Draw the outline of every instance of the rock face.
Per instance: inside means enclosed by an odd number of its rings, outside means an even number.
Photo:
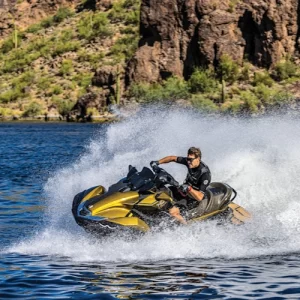
[[[156,82],[166,78],[171,75],[181,76],[188,78],[195,67],[200,66],[217,65],[220,58],[223,54],[227,54],[240,63],[245,59],[258,66],[269,68],[282,58],[298,55],[300,44],[300,5],[298,0],[161,0],[142,0],[141,11],[141,23],[140,27],[141,37],[137,53],[129,63],[127,76],[129,82]]]

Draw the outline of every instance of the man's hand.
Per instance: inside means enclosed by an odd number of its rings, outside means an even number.
[[[158,169],[159,167],[158,168],[159,162],[157,161],[151,161],[150,164],[151,167],[154,171]]]
[[[188,194],[191,189],[191,186],[187,184],[183,184],[179,186],[179,191],[185,194]]]

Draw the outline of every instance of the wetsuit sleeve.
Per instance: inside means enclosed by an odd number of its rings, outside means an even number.
[[[177,157],[177,161],[176,162],[180,164],[182,164],[186,166],[188,166],[187,160],[186,157]]]
[[[209,172],[204,173],[201,177],[200,177],[196,188],[195,189],[200,191],[204,193],[205,194],[207,188],[211,181],[211,176]]]

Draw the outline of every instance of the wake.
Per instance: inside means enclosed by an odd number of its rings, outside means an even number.
[[[47,208],[44,225],[37,234],[12,247],[9,251],[31,254],[60,255],[67,256],[74,260],[89,261],[136,261],[161,260],[179,258],[209,258],[222,257],[227,259],[298,252],[300,248],[300,219],[299,212],[300,208],[298,179],[300,174],[300,161],[299,157],[300,135],[298,120],[288,116],[271,116],[262,118],[244,119],[210,116],[206,117],[198,113],[181,109],[154,109],[148,108],[121,122],[108,126],[103,139],[103,133],[96,136],[76,163],[58,171],[45,185],[44,189],[47,200]],[[187,227],[179,227],[175,232],[167,229],[158,233],[150,233],[137,240],[129,240],[123,237],[94,240],[83,231],[75,222],[71,213],[71,206],[74,195],[82,190],[98,184],[108,186],[126,175],[129,164],[136,166],[139,170],[144,166],[149,166],[149,162],[170,155],[185,156],[188,148],[192,146],[201,147],[203,160],[210,168],[212,175],[212,181],[226,182],[239,192],[236,202],[252,213],[253,219],[250,223],[243,226],[219,226],[212,221]],[[184,166],[170,163],[163,166],[181,183],[187,174]]]

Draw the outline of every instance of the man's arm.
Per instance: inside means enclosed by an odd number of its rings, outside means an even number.
[[[204,198],[206,189],[210,183],[211,179],[211,177],[210,173],[204,173],[200,178],[198,184],[199,190],[195,189],[191,187],[188,190],[188,194],[193,198],[198,201],[202,201]]]
[[[191,187],[190,188],[190,189],[188,193],[188,195],[192,197],[193,198],[198,201],[202,201],[204,197],[204,193],[202,191],[198,191],[196,190]]]
[[[159,160],[158,159],[158,164],[163,164],[171,162],[176,162],[177,160],[177,156],[168,156],[163,158]]]

